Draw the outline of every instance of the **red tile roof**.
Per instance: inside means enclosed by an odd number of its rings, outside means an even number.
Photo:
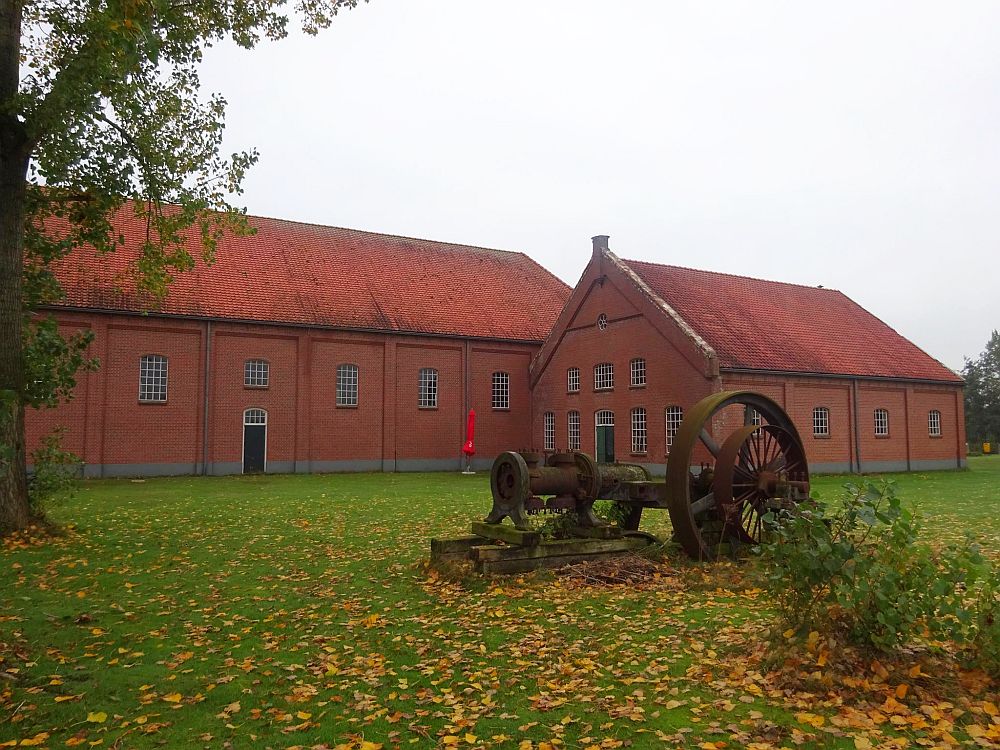
[[[226,237],[220,242],[213,266],[199,262],[193,271],[178,273],[164,301],[154,306],[156,313],[373,330],[539,341],[545,338],[569,295],[569,287],[525,254],[260,217],[249,217],[258,233],[248,237]],[[138,298],[128,270],[138,251],[129,241],[114,254],[98,257],[92,249],[79,249],[58,264],[56,272],[66,291],[65,305],[115,311],[142,311],[148,309]],[[116,229],[126,237],[144,237],[145,229],[127,205],[115,219]],[[194,230],[190,234],[192,256],[201,257]]]
[[[638,261],[623,261],[659,296],[678,313],[717,352],[720,368],[729,368],[867,376],[961,382],[960,377],[839,291]]]

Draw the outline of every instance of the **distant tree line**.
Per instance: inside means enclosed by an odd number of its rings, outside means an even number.
[[[966,381],[965,390],[966,431],[971,449],[978,450],[983,442],[989,442],[994,446],[1000,442],[1000,332],[994,329],[985,350],[975,359],[966,358],[962,373]],[[995,447],[992,451],[999,451],[1000,447]]]

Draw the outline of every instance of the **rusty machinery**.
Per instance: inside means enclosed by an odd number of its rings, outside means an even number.
[[[713,559],[722,543],[760,544],[764,530],[763,515],[776,508],[789,507],[809,497],[809,471],[801,439],[789,416],[771,399],[751,391],[728,391],[711,394],[687,412],[672,443],[666,467],[666,481],[654,481],[644,467],[634,464],[599,464],[582,452],[558,452],[548,455],[532,452],[506,452],[497,457],[491,471],[492,510],[485,521],[496,524],[509,516],[517,528],[529,529],[529,516],[540,511],[574,511],[580,527],[598,527],[606,524],[592,512],[596,499],[611,499],[623,507],[625,518],[621,525],[625,532],[637,532],[644,508],[668,509],[676,540],[694,559]],[[716,438],[735,411],[742,423],[722,440]]]

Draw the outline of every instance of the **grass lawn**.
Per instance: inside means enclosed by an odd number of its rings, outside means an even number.
[[[861,722],[815,674],[815,690],[781,690],[731,653],[766,617],[766,603],[739,567],[666,565],[662,577],[640,587],[584,587],[547,573],[513,578],[449,580],[423,568],[431,537],[461,534],[489,509],[488,476],[372,474],[90,481],[51,517],[71,528],[65,537],[39,543],[7,541],[0,561],[0,745],[139,747],[418,747],[589,748],[684,746],[869,747],[896,736],[912,742],[924,732],[919,725],[896,722],[892,709]],[[977,532],[992,550],[1000,549],[1000,458],[970,459],[971,471],[896,476],[900,493],[926,516],[928,538],[937,541]],[[991,685],[979,680],[963,710],[926,719],[932,725],[949,722],[948,738],[985,739],[963,724],[990,725]],[[845,478],[823,476],[815,482],[823,498],[832,498]],[[922,676],[910,679],[910,699],[920,694]],[[650,528],[663,531],[670,525],[664,512]]]

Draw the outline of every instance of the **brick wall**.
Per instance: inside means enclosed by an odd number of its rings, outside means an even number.
[[[848,471],[856,469],[859,451],[862,472],[954,468],[964,464],[966,458],[962,391],[959,386],[929,385],[896,381],[856,380],[840,378],[739,374],[723,373],[723,384],[728,389],[747,389],[767,393],[786,409],[801,434],[811,466],[820,471]],[[829,436],[813,435],[813,409],[821,406],[829,409]],[[888,410],[889,434],[881,437],[875,434],[875,409]],[[928,414],[932,409],[941,413],[941,436],[929,435]],[[855,392],[857,396],[857,428],[855,432]]]
[[[244,410],[266,409],[268,471],[458,469],[468,407],[477,410],[476,467],[483,470],[502,450],[543,447],[543,414],[555,414],[555,446],[568,448],[568,412],[579,411],[581,450],[595,454],[595,412],[606,409],[614,413],[616,457],[662,472],[667,454],[665,408],[676,404],[686,410],[703,397],[721,388],[755,390],[771,397],[788,411],[803,437],[811,466],[822,471],[856,470],[859,451],[862,471],[947,468],[965,464],[965,435],[961,387],[917,383],[737,373],[714,376],[686,336],[663,319],[635,289],[595,262],[586,272],[564,315],[557,340],[548,343],[529,371],[538,346],[517,343],[361,333],[104,314],[60,313],[60,325],[67,330],[94,329],[91,353],[103,362],[99,371],[80,374],[75,399],[52,410],[30,411],[27,419],[29,450],[57,424],[68,428],[63,445],[85,459],[88,475],[199,473],[239,473],[242,469]],[[167,403],[138,402],[138,358],[153,353],[168,356],[169,378]],[[336,368],[340,363],[359,366],[358,406],[337,407],[335,397]],[[418,408],[418,371],[427,366],[439,372],[437,409]],[[245,387],[243,369],[247,358],[269,362],[269,387],[264,389]],[[646,409],[647,450],[637,455],[631,449],[631,413],[637,406]],[[510,374],[510,408],[494,409],[491,400],[493,372]],[[614,389],[595,392],[593,366],[606,361],[614,366]],[[813,435],[813,408],[825,406],[830,414],[830,436]],[[630,361],[645,359],[646,386],[630,386]],[[889,436],[875,437],[874,409],[889,410]],[[567,369],[580,368],[580,392],[567,393]],[[941,436],[929,435],[928,412],[940,411]],[[208,426],[204,421],[206,347],[209,351]],[[596,323],[602,312],[609,320],[604,331]],[[694,462],[710,458],[699,446]]]
[[[643,312],[645,301],[630,287],[604,275],[604,269],[592,262],[577,288],[586,295],[568,320],[560,340],[545,363],[538,362],[533,393],[534,404],[530,445],[538,449],[543,448],[543,423],[545,411],[555,414],[555,446],[564,449],[568,448],[568,412],[577,410],[580,414],[582,451],[595,455],[596,412],[609,409],[614,415],[614,439],[616,460],[646,464],[654,473],[663,474],[667,455],[666,412],[667,406],[678,405],[685,409],[718,388],[718,382],[693,363],[688,344],[680,334],[672,335],[653,325]],[[647,449],[643,454],[632,451],[632,410],[642,407],[646,412]],[[601,363],[612,363],[614,373],[614,389],[595,391],[594,366]],[[645,359],[646,384],[640,388],[631,386],[631,361],[638,358]],[[572,367],[580,369],[580,391],[575,393],[567,392],[567,370]],[[602,330],[597,323],[600,315],[607,316],[607,327]],[[694,460],[707,460],[708,455],[699,449]]]
[[[58,314],[63,329],[91,328],[96,334],[90,353],[103,363],[97,372],[81,373],[73,400],[54,409],[29,412],[27,423],[29,450],[57,424],[67,427],[64,445],[84,459],[88,476],[200,473],[205,459],[208,473],[240,473],[242,466],[244,411],[254,407],[267,411],[267,471],[332,471],[337,470],[458,469],[469,404],[478,411],[477,464],[488,465],[496,452],[527,441],[531,405],[527,367],[538,346],[513,342],[470,341],[435,337],[368,334],[273,326],[68,312]],[[138,402],[139,358],[146,353],[168,357],[168,395],[166,403]],[[336,406],[336,370],[339,363],[358,366],[358,406]],[[418,371],[427,366],[439,372],[437,409],[418,408]],[[490,401],[493,371],[510,373],[511,395],[509,410],[493,412]],[[250,358],[268,362],[268,388],[246,387],[243,364]],[[208,421],[204,421],[206,348],[209,352]]]

